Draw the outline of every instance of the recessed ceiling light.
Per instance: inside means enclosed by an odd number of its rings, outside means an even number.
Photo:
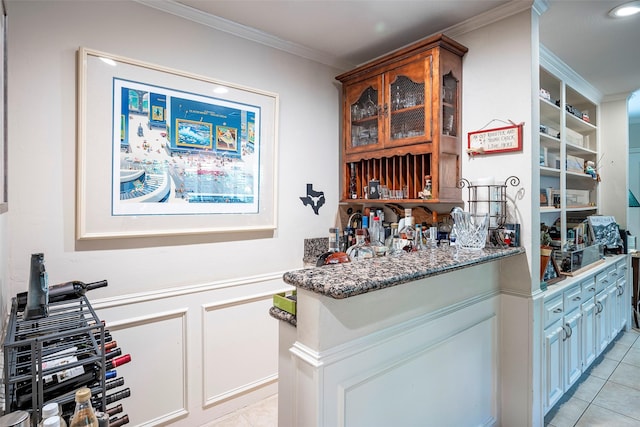
[[[609,11],[609,16],[616,18],[619,18],[631,16],[640,13],[640,1],[632,1],[618,6]]]
[[[215,93],[219,94],[223,94],[228,92],[228,89],[222,86],[218,86],[212,91]]]

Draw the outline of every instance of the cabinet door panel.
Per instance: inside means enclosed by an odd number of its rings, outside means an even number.
[[[564,324],[565,329],[564,348],[565,374],[565,390],[568,390],[580,377],[582,373],[582,351],[581,347],[582,337],[582,314],[578,308],[565,317]]]
[[[581,309],[583,314],[582,321],[582,335],[583,339],[582,346],[583,350],[582,355],[583,364],[586,368],[595,360],[596,356],[596,323],[595,325],[596,319],[595,314],[596,308],[595,301],[595,297],[591,297],[582,305]]]
[[[559,321],[545,330],[545,340],[544,344],[545,350],[545,383],[544,387],[545,395],[545,412],[552,407],[559,400],[563,393],[563,340],[564,330],[562,326],[562,322]]]
[[[383,131],[380,117],[382,117],[382,76],[376,76],[345,88],[344,101],[345,128],[343,131],[345,148],[345,152],[349,153],[369,151],[383,148],[381,137]]]
[[[606,290],[599,293],[596,297],[596,350],[598,355],[606,348],[609,342],[609,299]]]
[[[432,59],[430,55],[426,57],[389,71],[385,75],[385,94],[386,98],[385,113],[388,117],[387,126],[388,131],[385,146],[390,147],[432,141],[432,134],[431,123],[432,119],[431,102],[431,69]]]

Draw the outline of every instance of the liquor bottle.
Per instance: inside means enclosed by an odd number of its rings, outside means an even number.
[[[415,231],[413,243],[413,250],[415,251],[419,251],[426,250],[427,248],[422,231],[422,225],[418,223],[415,227]]]
[[[357,229],[356,232],[356,244],[352,246],[347,250],[347,254],[352,261],[360,261],[365,259],[369,259],[374,257],[374,252],[370,245],[366,242],[365,237],[365,229]]]
[[[427,174],[424,178],[425,181],[424,186],[422,193],[422,195],[423,199],[432,199],[432,183],[431,176]]]
[[[70,427],[98,427],[98,422],[91,403],[91,389],[84,387],[76,391],[75,398],[76,403],[74,412],[70,423]]]
[[[414,219],[412,215],[412,208],[406,208],[405,211],[404,223],[403,227],[399,231],[401,241],[400,244],[403,250],[407,252],[413,251],[413,243],[415,232]]]
[[[328,238],[328,250],[320,255],[315,265],[319,267],[321,266],[342,263],[350,261],[348,257],[345,252],[339,250],[339,228],[330,228]]]
[[[372,248],[376,257],[378,257],[386,255],[387,249],[380,237],[384,231],[381,232],[382,226],[379,216],[374,216],[370,230],[370,245]]]
[[[86,283],[79,281],[74,281],[53,285],[49,287],[49,301],[50,303],[76,299],[84,295],[88,291],[99,288],[106,287],[108,284],[107,280],[102,280],[96,282]]]
[[[396,222],[390,224],[391,231],[389,237],[385,241],[385,245],[387,248],[387,255],[393,255],[397,254],[401,252],[401,248],[399,246],[400,238],[398,230],[398,223],[394,223]]]
[[[47,317],[48,313],[48,278],[44,263],[44,253],[31,254],[31,260],[29,282],[29,289],[27,295],[26,307],[23,314],[23,320],[30,320]]]

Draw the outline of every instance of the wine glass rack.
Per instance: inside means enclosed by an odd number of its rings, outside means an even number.
[[[4,364],[5,414],[17,410],[23,410],[31,412],[31,424],[35,427],[41,418],[44,404],[50,402],[56,402],[62,405],[75,401],[74,390],[54,397],[44,394],[44,377],[61,372],[61,366],[48,367],[47,363],[63,355],[75,355],[78,360],[64,365],[66,369],[94,364],[99,370],[96,385],[91,388],[92,396],[100,396],[103,409],[106,405],[105,386],[105,355],[101,345],[105,340],[105,328],[86,297],[82,297],[72,300],[49,304],[49,313],[47,317],[28,320],[23,320],[23,312],[19,310],[16,298],[12,298],[12,305],[3,348]],[[30,389],[30,393],[23,392]]]

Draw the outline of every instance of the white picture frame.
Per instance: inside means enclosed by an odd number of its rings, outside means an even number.
[[[277,130],[279,98],[277,94],[217,80],[206,77],[82,47],[78,51],[78,95],[76,197],[76,238],[80,240],[275,230],[277,226]]]

